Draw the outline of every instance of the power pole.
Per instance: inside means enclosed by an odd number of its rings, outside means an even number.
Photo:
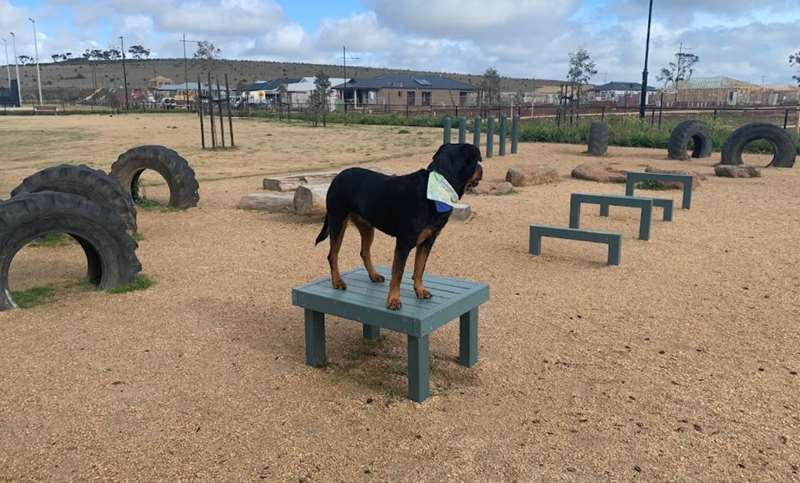
[[[124,41],[123,36],[120,36],[122,60],[123,76],[124,86],[125,100],[126,112],[129,112],[129,101],[128,88],[126,68],[125,62],[125,58]]]
[[[19,107],[22,107],[21,81],[19,73],[18,56],[17,56],[15,35],[14,32],[10,32],[12,39],[12,48],[15,64],[15,73],[17,82],[18,100]]]
[[[651,29],[653,6],[653,0],[650,0],[649,5],[648,24],[647,29],[645,58],[642,76],[642,87],[640,99],[639,115],[640,119],[644,119],[646,114],[647,88],[648,78],[648,70],[649,52]]]
[[[9,60],[8,56],[7,41],[4,37],[2,40],[4,45],[5,57],[6,61],[6,65],[8,84],[9,89],[11,89],[11,73]]]
[[[183,45],[183,53],[184,67],[185,81],[184,88],[185,86],[184,94],[186,105],[187,110],[190,110],[189,102],[188,75],[188,64],[186,46],[187,42],[199,44],[200,41],[194,40],[187,40],[184,32],[183,36],[181,41]]]
[[[33,26],[34,41],[35,51],[35,58],[37,73],[37,78],[39,101],[40,106],[43,104],[43,100],[41,82],[41,75],[38,54],[38,42],[35,21],[30,17],[29,20]]]

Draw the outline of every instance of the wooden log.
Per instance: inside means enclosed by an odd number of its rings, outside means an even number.
[[[255,192],[244,196],[237,207],[240,209],[264,211],[272,213],[283,212],[291,212],[293,208],[293,203],[294,193],[266,192]]]
[[[287,176],[285,177],[281,177],[265,178],[263,181],[263,189],[270,191],[275,191],[280,192],[293,191],[305,183],[299,176]]]
[[[295,213],[304,215],[319,214],[324,214],[326,210],[326,196],[330,184],[323,185],[304,185],[297,188],[294,195],[293,204]]]

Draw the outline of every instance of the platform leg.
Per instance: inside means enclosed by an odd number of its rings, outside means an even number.
[[[664,206],[663,213],[663,221],[665,222],[669,222],[673,221],[673,204],[668,204]]]
[[[600,216],[604,217],[608,217],[609,215],[610,210],[609,209],[610,205],[601,203],[600,206]]]
[[[529,233],[529,254],[537,256],[541,254],[541,236],[536,232],[534,227],[531,227]]]
[[[693,184],[692,180],[687,183],[684,183],[683,197],[682,202],[682,208],[688,210],[691,206]]]
[[[607,264],[611,266],[616,266],[620,265],[621,261],[621,239],[612,239],[608,245],[608,253]]]
[[[324,313],[314,311],[305,308],[305,334],[306,356],[306,364],[313,367],[319,367],[325,364],[326,359],[325,338],[325,330]]]
[[[478,318],[479,320],[478,306],[472,310],[460,316],[459,357],[459,364],[466,367],[471,367],[477,363],[478,359]]]
[[[651,227],[652,217],[652,204],[642,207],[640,223],[639,240],[649,240],[650,238]]]
[[[363,324],[363,337],[369,340],[374,341],[378,341],[380,338],[380,329],[379,327],[366,324]]]
[[[635,186],[634,180],[627,176],[626,181],[626,188],[625,195],[628,196],[633,196],[634,194],[634,184]]]
[[[570,203],[570,216],[569,227],[574,229],[580,228],[580,218],[581,202],[576,201],[573,199]]]
[[[427,334],[419,337],[408,335],[408,395],[409,399],[419,402],[423,401],[430,395],[429,384],[429,339]]]

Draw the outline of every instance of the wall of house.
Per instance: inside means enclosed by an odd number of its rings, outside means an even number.
[[[376,97],[376,103],[379,105],[406,106],[408,101],[408,92],[414,92],[414,107],[429,107],[423,104],[423,92],[429,92],[431,100],[430,106],[435,107],[447,107],[456,105],[475,106],[477,101],[477,93],[466,91],[466,96],[462,99],[459,90],[429,89],[408,89],[388,88],[379,90]]]

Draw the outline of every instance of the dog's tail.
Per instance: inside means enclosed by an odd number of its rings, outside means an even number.
[[[323,226],[319,234],[316,239],[315,244],[316,245],[325,240],[329,235],[329,231],[328,214],[326,213]]]

